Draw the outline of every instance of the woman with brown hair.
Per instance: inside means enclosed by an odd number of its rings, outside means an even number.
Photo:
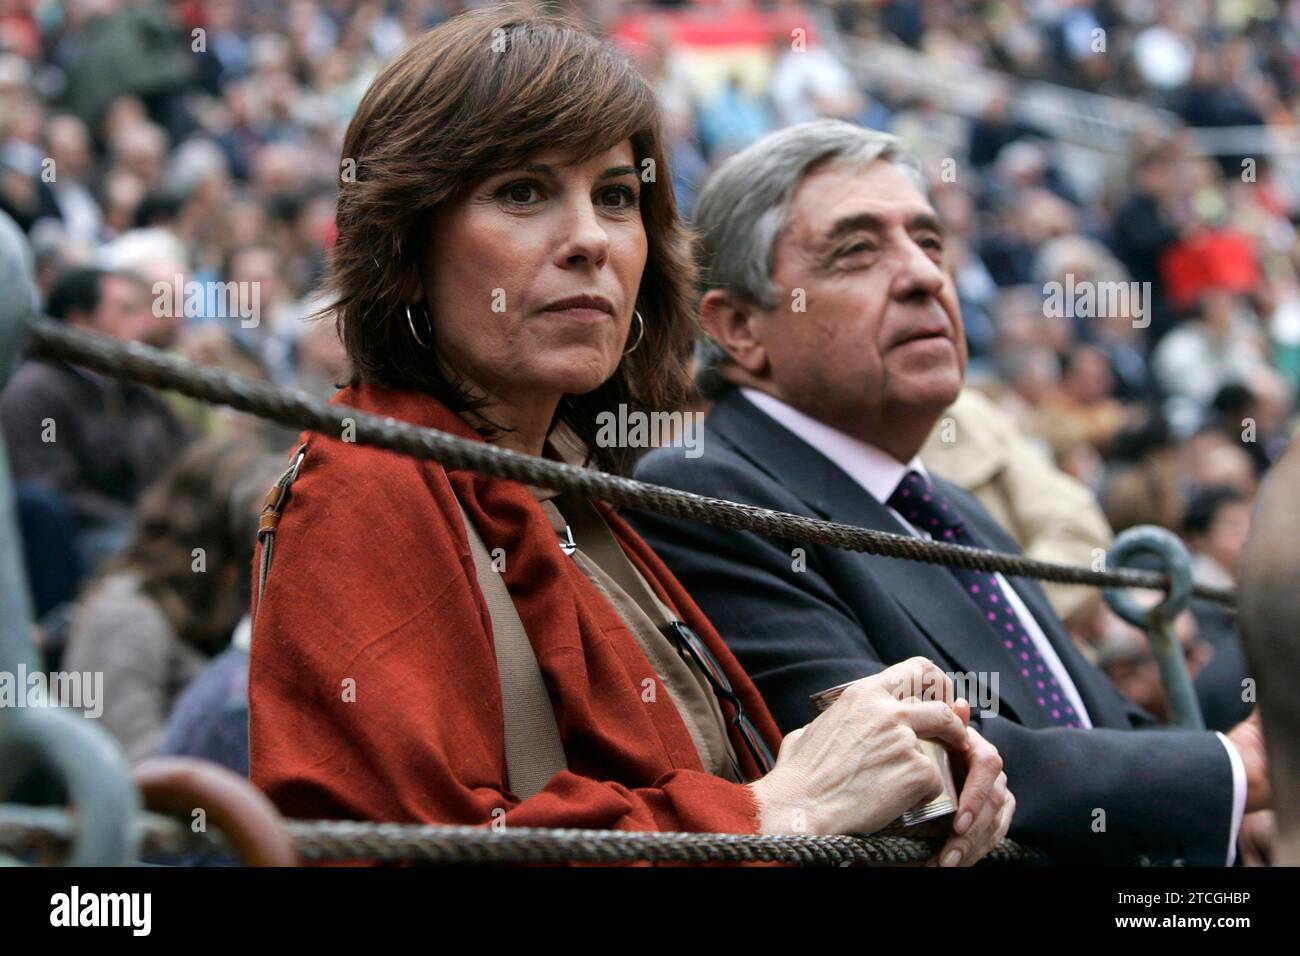
[[[344,435],[304,434],[253,628],[250,682],[251,778],[290,816],[470,824],[735,832],[872,832],[940,789],[939,773],[917,750],[917,737],[941,739],[969,768],[955,834],[939,855],[974,862],[1001,839],[1014,808],[995,750],[962,725],[967,713],[944,674],[919,658],[857,683],[824,715],[783,741],[759,694],[694,603],[650,549],[607,505],[357,445]],[[555,460],[561,447],[578,447],[586,464],[625,472],[634,451],[597,442],[597,414],[624,406],[628,413],[677,407],[685,394],[694,323],[689,240],[677,217],[653,93],[626,59],[573,23],[518,7],[494,6],[456,17],[417,40],[373,81],[346,134],[330,291],[353,374],[333,402]]]
[[[277,459],[245,441],[209,439],[188,445],[145,492],[137,508],[129,543],[87,588],[77,608],[59,668],[67,672],[104,674],[100,722],[134,762],[158,753],[172,707],[188,683],[211,658],[227,647],[250,602],[247,572],[254,542],[249,531],[266,485],[279,470]]]

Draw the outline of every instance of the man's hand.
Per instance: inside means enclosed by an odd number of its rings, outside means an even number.
[[[968,725],[966,731],[968,742],[963,751],[949,749],[958,781],[963,779],[952,834],[928,865],[958,866],[972,865],[993,849],[1007,834],[1015,809],[1015,798],[1010,792],[1001,757],[995,747]],[[969,719],[969,702],[958,699],[955,708],[965,724]]]
[[[1264,737],[1257,706],[1249,717],[1226,734],[1241,758],[1245,770],[1247,782],[1247,796],[1245,809],[1249,813],[1272,808],[1272,799]]]
[[[1277,839],[1277,830],[1275,816],[1273,810],[1263,810],[1246,814],[1243,818],[1238,843],[1244,866],[1270,866],[1274,862]]]

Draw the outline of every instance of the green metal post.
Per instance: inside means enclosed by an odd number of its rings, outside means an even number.
[[[125,865],[136,857],[139,840],[135,822],[140,802],[125,759],[117,745],[104,731],[72,713],[49,707],[0,706],[0,801],[7,799],[18,789],[40,779],[57,782],[77,811],[77,835],[66,861],[72,865],[98,866]],[[16,514],[14,492],[4,443],[0,440],[0,668],[19,695],[27,692],[27,681],[18,682],[18,676],[39,674],[43,669],[32,636],[32,614]],[[32,305],[31,267],[25,240],[10,218],[0,212],[0,390],[18,362]]]
[[[1138,526],[1125,531],[1118,536],[1107,555],[1107,568],[1114,569],[1125,567],[1138,554],[1152,554],[1161,564],[1159,570],[1168,574],[1172,586],[1163,600],[1148,609],[1139,605],[1128,590],[1116,588],[1103,589],[1104,597],[1113,611],[1126,621],[1144,630],[1152,647],[1169,705],[1171,724],[1190,729],[1204,729],[1204,722],[1181,648],[1173,629],[1173,620],[1189,605],[1192,585],[1190,561],[1183,543],[1168,530],[1154,526]]]

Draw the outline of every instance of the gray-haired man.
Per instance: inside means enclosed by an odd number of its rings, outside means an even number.
[[[713,342],[702,384],[717,401],[704,426],[703,456],[687,459],[669,447],[648,455],[636,472],[639,478],[700,493],[870,528],[1011,551],[1015,543],[969,495],[927,473],[917,452],[962,386],[967,356],[957,297],[945,257],[945,237],[916,166],[891,137],[836,121],[817,121],[775,132],[727,161],[706,184],[696,207],[704,285],[700,317]],[[1223,734],[1156,729],[1153,719],[1121,696],[1076,650],[1036,583],[792,542],[636,512],[628,517],[680,577],[752,676],[785,731],[813,717],[808,695],[919,654],[971,680],[981,700],[981,732],[998,747],[1019,806],[1010,833],[1070,862],[1222,864],[1233,859],[1242,813],[1269,805],[1267,770],[1257,717]]]

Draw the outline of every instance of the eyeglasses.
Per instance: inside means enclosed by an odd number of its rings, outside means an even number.
[[[771,752],[753,724],[745,714],[742,703],[718,661],[694,631],[682,621],[676,620],[662,626],[661,631],[674,642],[680,655],[694,661],[709,682],[715,695],[729,704],[734,712],[732,724],[736,728],[763,776],[773,768],[775,761]],[[744,776],[733,756],[732,763],[738,779],[743,780]]]

